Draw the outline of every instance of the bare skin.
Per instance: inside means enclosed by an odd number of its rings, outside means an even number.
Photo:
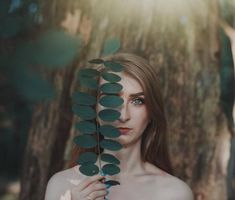
[[[107,192],[105,185],[105,184],[101,183],[104,178],[104,177],[100,175],[96,175],[91,177],[87,177],[77,172],[79,171],[75,171],[75,167],[58,173],[53,176],[48,183],[45,198],[45,200],[88,200],[90,199],[103,200]]]
[[[73,168],[60,172],[53,176],[48,185],[45,200],[89,200],[89,198],[93,200],[99,200],[104,199],[108,189],[109,193],[107,196],[109,200],[141,200],[145,199],[152,200],[193,200],[193,196],[190,188],[182,181],[177,178],[170,175],[155,167],[148,163],[144,163],[145,171],[141,174],[127,174],[121,172],[118,176],[114,177],[110,177],[106,176],[107,181],[110,178],[120,181],[121,185],[116,186],[106,189],[104,184],[99,181],[102,177],[98,175],[88,178],[80,173],[77,166]],[[71,191],[70,196],[65,192]]]
[[[121,162],[120,166],[121,171],[118,175],[110,177],[106,175],[106,180],[110,179],[119,181],[121,185],[111,187],[109,189],[108,199],[113,200],[193,200],[193,196],[191,190],[184,182],[173,176],[161,170],[155,166],[147,162],[143,162],[141,158],[141,140],[142,134],[150,120],[148,116],[147,109],[144,100],[143,90],[138,81],[126,74],[121,74],[122,78],[121,83],[124,89],[120,95],[124,101],[123,105],[119,109],[121,115],[119,119],[112,124],[119,128],[120,128],[121,134],[117,139],[123,146],[123,148],[116,152],[110,152],[106,150],[103,152],[114,154]],[[46,200],[99,200],[104,198],[106,191],[103,184],[98,181],[102,177],[96,176],[88,179],[80,173],[77,167],[56,174],[49,183],[47,189]],[[71,197],[61,198],[67,191],[71,191]],[[97,111],[102,110],[102,106],[97,106]],[[54,196],[59,193],[61,195]],[[100,121],[101,125],[104,122]]]

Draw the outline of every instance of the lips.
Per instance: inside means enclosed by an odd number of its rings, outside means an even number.
[[[119,127],[118,130],[120,131],[121,135],[125,135],[126,134],[131,130],[133,130],[131,128],[123,127]]]

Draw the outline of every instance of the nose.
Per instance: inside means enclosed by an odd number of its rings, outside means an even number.
[[[120,106],[119,111],[121,115],[120,116],[119,121],[122,122],[122,123],[127,121],[130,120],[130,112],[128,106],[126,102],[125,102]]]

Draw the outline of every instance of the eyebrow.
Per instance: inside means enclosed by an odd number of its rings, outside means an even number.
[[[131,98],[140,96],[144,95],[144,92],[140,92],[136,93],[130,94],[130,97],[133,97]],[[108,94],[101,92],[100,91],[99,96],[104,95],[108,95]]]
[[[130,94],[131,97],[135,97],[144,95],[144,92],[137,92],[139,93]]]

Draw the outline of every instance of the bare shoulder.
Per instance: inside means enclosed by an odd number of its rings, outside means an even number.
[[[76,174],[75,169],[76,168],[71,168],[59,172],[55,174],[49,179],[46,190],[45,199],[46,200],[57,200],[61,198],[63,196],[69,195],[69,191],[73,186],[74,185],[78,185],[80,181],[81,176],[80,178],[79,174]]]
[[[157,175],[155,177],[155,181],[154,181],[156,185],[154,186],[158,186],[159,189],[160,187],[161,194],[162,195],[160,195],[162,199],[171,200],[194,200],[192,191],[188,185],[183,181],[178,178],[167,173],[165,173],[159,176],[160,175]],[[159,194],[159,191],[158,192]]]
[[[61,183],[66,183],[68,179],[69,180],[70,180],[74,178],[75,177],[74,174],[75,174],[74,172],[74,168],[69,168],[71,169],[68,169],[58,172],[51,177],[48,182],[48,186],[58,185],[56,184]]]
[[[191,189],[185,182],[174,176],[167,174],[165,180],[166,178],[166,182],[168,186],[169,197],[170,196],[175,200],[193,200],[193,194]]]
[[[157,168],[153,174],[155,175],[151,176],[154,178],[154,184],[152,184],[152,189],[156,191],[156,196],[160,198],[160,199],[169,200],[193,200],[193,194],[191,189],[185,182],[174,176],[169,174],[158,168]],[[156,188],[159,188],[159,190],[156,190]]]

